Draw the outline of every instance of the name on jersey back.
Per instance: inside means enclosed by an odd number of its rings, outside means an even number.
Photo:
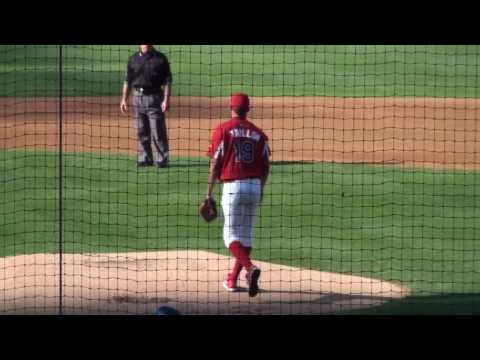
[[[229,131],[230,135],[235,138],[248,138],[253,140],[257,142],[260,140],[261,136],[258,132],[255,131],[250,129],[240,128],[234,128]]]

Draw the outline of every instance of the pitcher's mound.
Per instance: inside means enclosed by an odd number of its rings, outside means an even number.
[[[247,286],[243,271],[238,285],[245,290],[234,293],[227,292],[222,286],[222,282],[231,268],[232,258],[204,251],[189,250],[156,252],[100,254],[63,254],[63,275],[59,276],[59,255],[39,254],[0,258],[0,314],[55,314],[59,312],[60,296],[64,314],[154,314],[157,307],[164,305],[176,308],[182,314],[325,314],[345,310],[378,306],[391,299],[407,296],[410,290],[395,284],[368,278],[302,269],[253,260],[262,271],[259,284],[261,290],[256,297],[250,298],[246,290]],[[63,285],[60,292],[60,278]]]

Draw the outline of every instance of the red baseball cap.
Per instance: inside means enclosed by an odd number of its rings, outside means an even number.
[[[243,93],[235,93],[231,95],[231,101],[230,105],[231,109],[238,109],[249,110],[249,96]]]

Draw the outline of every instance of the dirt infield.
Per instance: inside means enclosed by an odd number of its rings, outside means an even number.
[[[393,164],[434,168],[452,168],[472,170],[480,168],[480,127],[477,123],[480,109],[480,99],[421,98],[345,98],[323,97],[252,98],[251,119],[263,128],[271,138],[272,161],[304,161],[377,164]],[[66,151],[110,152],[135,154],[137,145],[134,124],[130,116],[120,115],[117,96],[96,98],[66,98],[64,102],[64,145]],[[2,98],[0,102],[0,148],[20,147],[54,149],[58,147],[58,104],[56,100],[36,98]],[[228,98],[174,97],[168,117],[168,124],[172,155],[204,156],[211,130],[219,121],[228,117]]]
[[[64,265],[63,278],[63,305],[65,314],[154,314],[156,308],[163,305],[172,306],[184,314],[326,314],[342,310],[363,308],[380,305],[389,300],[409,295],[408,289],[386,282],[362,277],[306,270],[257,261],[262,273],[259,283],[261,290],[256,297],[250,298],[246,290],[246,282],[242,274],[239,284],[243,291],[231,294],[223,289],[221,282],[231,266],[230,259],[224,256],[202,251],[168,251],[160,252],[106,254],[64,254],[63,259]],[[0,258],[1,280],[0,313],[15,314],[58,314],[59,294],[59,259],[57,255],[45,254]]]
[[[221,287],[221,280],[229,269],[229,258],[199,251],[170,252],[91,255],[65,255],[64,293],[66,313],[152,313],[156,306],[167,304],[177,307],[183,313],[235,314],[304,313],[312,314],[379,305],[388,300],[408,295],[409,291],[396,285],[368,278],[298,269],[273,264],[258,262],[263,271],[261,282],[262,292],[252,300],[246,293],[228,294]],[[436,168],[478,170],[480,166],[480,128],[477,124],[480,106],[480,99],[413,98],[324,98],[319,97],[273,98],[252,98],[251,118],[269,135],[273,161],[300,161],[379,164]],[[119,97],[65,99],[63,121],[63,142],[65,151],[84,151],[100,153],[135,154],[137,145],[134,123],[131,117],[119,114]],[[0,313],[56,313],[58,301],[58,258],[53,255],[38,254],[0,259]],[[0,98],[0,148],[57,149],[59,141],[58,104],[55,99],[27,98]],[[174,156],[204,156],[212,127],[228,117],[228,98],[207,98],[175,97],[168,115],[168,124],[171,149]]]

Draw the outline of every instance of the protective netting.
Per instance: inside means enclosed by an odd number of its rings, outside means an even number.
[[[155,45],[169,60],[173,78],[170,109],[165,113],[171,157],[167,168],[137,167],[137,130],[130,99],[128,115],[119,110],[128,58],[138,50],[138,46],[98,45],[0,45],[0,53],[0,231],[0,314],[154,314],[159,307],[168,306],[186,314],[446,313],[478,313],[480,282],[479,248],[480,209],[479,70],[480,46],[304,46],[297,45],[217,46]],[[249,298],[244,272],[239,277],[240,292],[226,292],[222,285],[233,264],[232,254],[224,247],[222,207],[218,219],[208,225],[199,217],[198,206],[206,194],[209,162],[206,153],[214,126],[230,118],[229,95],[238,91],[249,94],[252,105],[248,118],[268,134],[271,153],[271,172],[255,222],[252,261],[262,270],[259,295]],[[222,187],[217,184],[214,196],[220,205]]]

